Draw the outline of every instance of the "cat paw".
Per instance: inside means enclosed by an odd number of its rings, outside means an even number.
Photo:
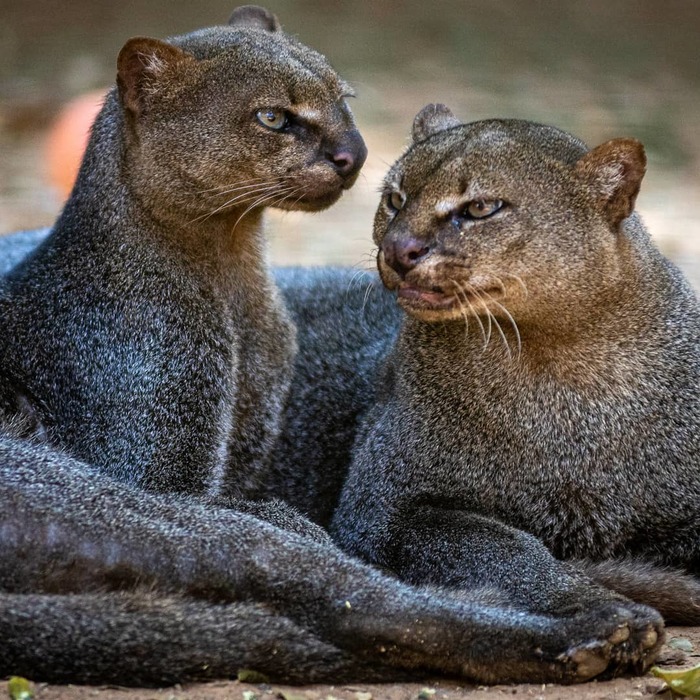
[[[607,678],[627,673],[642,674],[652,664],[664,638],[663,618],[653,609],[645,606],[632,604],[610,604],[594,611],[582,614],[572,619],[569,627],[573,635],[581,639],[555,658],[563,672],[561,681],[574,683],[588,680],[596,677]]]

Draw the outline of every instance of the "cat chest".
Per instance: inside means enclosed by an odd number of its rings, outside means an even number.
[[[504,514],[548,500],[565,501],[582,489],[599,489],[605,494],[614,487],[620,473],[643,454],[646,438],[633,426],[602,405],[592,407],[560,396],[522,395],[516,400],[502,396],[498,390],[491,392],[470,392],[468,387],[461,396],[436,395],[431,402],[414,403],[412,412],[402,412],[401,430],[403,444],[413,443],[411,448],[400,448],[417,468],[415,472],[429,490],[446,494],[461,501],[464,506]],[[406,414],[414,416],[412,429],[406,425]]]

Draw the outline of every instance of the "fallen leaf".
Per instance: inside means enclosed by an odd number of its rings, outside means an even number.
[[[269,683],[269,678],[264,674],[253,669],[239,669],[237,672],[237,677],[238,681],[246,683],[256,684]]]
[[[700,664],[692,668],[675,671],[664,670],[657,667],[652,667],[651,672],[654,676],[658,677],[664,680],[672,691],[680,695],[700,700]]]
[[[31,700],[34,696],[31,684],[28,680],[22,677],[14,676],[8,680],[8,690],[11,700]]]

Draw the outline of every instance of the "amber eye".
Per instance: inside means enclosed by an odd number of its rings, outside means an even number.
[[[280,130],[288,125],[288,117],[285,110],[277,108],[267,108],[256,111],[256,117],[261,124],[266,127],[275,130]]]
[[[401,210],[405,204],[406,198],[405,194],[400,191],[392,191],[387,198],[387,203],[390,209],[397,211]]]
[[[503,207],[504,203],[502,200],[496,199],[494,200],[476,200],[468,203],[464,211],[465,215],[473,219],[478,219],[485,218],[492,215],[498,211]]]

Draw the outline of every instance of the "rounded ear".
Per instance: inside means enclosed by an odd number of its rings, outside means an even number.
[[[193,56],[166,42],[146,37],[136,37],[129,40],[120,51],[117,61],[117,83],[122,103],[126,109],[136,116],[144,110],[147,97],[157,92],[159,83],[167,69],[177,63],[196,61]]]
[[[412,130],[412,138],[414,143],[421,141],[434,134],[461,124],[448,107],[443,104],[429,104],[422,109],[414,118]]]
[[[587,153],[575,164],[576,173],[590,186],[611,226],[616,229],[622,220],[631,215],[646,169],[646,156],[642,143],[632,138],[618,138],[606,142]]]
[[[265,8],[254,5],[245,5],[235,9],[229,19],[228,24],[237,27],[247,27],[261,29],[271,32],[280,31],[281,28],[276,16]]]

